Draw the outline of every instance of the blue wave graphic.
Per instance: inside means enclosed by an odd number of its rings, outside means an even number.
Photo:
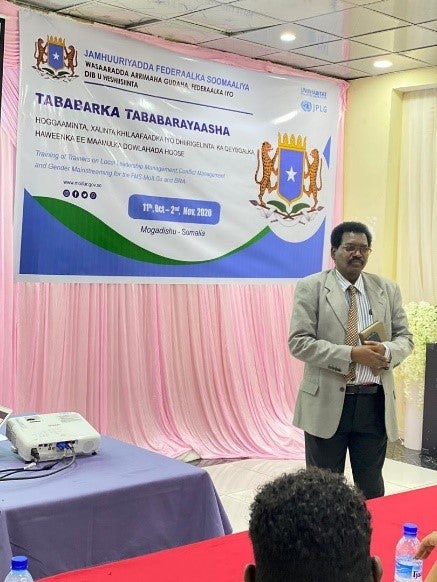
[[[160,265],[147,263],[122,257],[101,248],[83,239],[68,229],[37,203],[25,189],[24,193],[20,269],[20,274],[39,275],[65,275],[117,277],[171,277],[238,279],[295,279],[320,271],[322,267],[325,220],[314,236],[304,242],[292,243],[284,241],[271,232],[250,247],[230,256],[203,264],[189,265]]]

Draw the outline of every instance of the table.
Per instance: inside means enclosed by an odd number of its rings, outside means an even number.
[[[165,551],[84,570],[62,574],[46,579],[45,582],[125,582],[130,579],[158,582],[206,582],[242,582],[245,564],[253,562],[253,553],[247,532],[235,534]],[[394,556],[395,546],[402,533],[403,522],[412,521],[417,523],[421,537],[437,527],[437,486],[433,486],[372,500],[367,503],[372,516],[372,554],[380,556],[384,567],[383,582],[392,582],[394,577]],[[427,574],[432,564],[432,557],[425,561],[424,572]]]
[[[0,482],[0,580],[9,572],[10,557],[15,553],[29,556],[29,569],[35,579],[66,571],[141,555],[230,533],[232,529],[209,475],[205,470],[187,464],[108,437],[102,437],[101,448],[96,455],[78,457],[74,466],[58,474],[37,480]],[[24,465],[11,451],[9,441],[2,441],[0,445],[0,470]]]

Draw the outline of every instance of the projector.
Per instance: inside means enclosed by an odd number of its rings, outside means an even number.
[[[94,453],[99,449],[100,441],[100,435],[78,412],[55,413],[31,415],[9,418],[6,427],[6,436],[11,443],[13,449],[24,461],[46,461],[62,459],[73,455],[73,449],[76,454],[85,454]]]

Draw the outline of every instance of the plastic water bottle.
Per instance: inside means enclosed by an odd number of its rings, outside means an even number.
[[[4,582],[33,582],[33,579],[29,571],[27,570],[28,560],[26,556],[13,556],[11,562],[11,570],[8,574],[4,580]]]
[[[395,558],[395,582],[402,582],[409,581],[422,582],[422,572],[423,560],[414,559],[419,547],[420,543],[417,537],[417,525],[410,523],[406,523],[403,527],[403,536],[396,545]]]

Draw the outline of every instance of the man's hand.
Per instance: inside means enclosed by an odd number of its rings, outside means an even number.
[[[351,357],[352,361],[368,366],[371,368],[374,375],[379,375],[382,370],[389,368],[389,361],[385,356],[385,346],[381,342],[367,341],[361,346],[356,346],[352,348]]]
[[[432,532],[422,539],[419,548],[415,557],[415,559],[426,559],[437,545],[437,531]]]

